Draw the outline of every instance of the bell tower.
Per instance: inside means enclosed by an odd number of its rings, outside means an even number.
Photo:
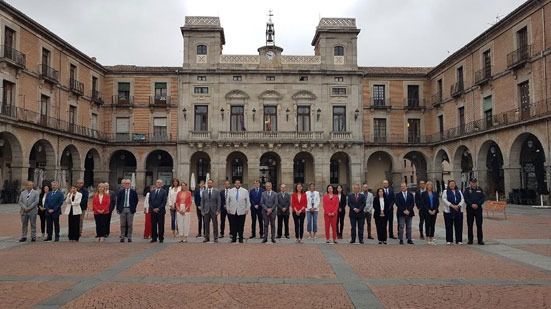
[[[272,10],[270,10],[268,15],[269,17],[269,19],[266,25],[266,46],[275,46],[275,33],[274,24],[272,20],[272,16],[273,16]]]
[[[279,47],[275,45],[275,27],[272,18],[274,16],[272,10],[270,10],[268,16],[268,20],[266,24],[266,28],[265,35],[266,36],[265,45],[259,48],[258,49],[261,64],[270,67],[277,67],[280,63],[280,58],[283,48]]]

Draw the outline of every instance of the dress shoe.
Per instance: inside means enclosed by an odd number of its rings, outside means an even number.
[[[290,239],[290,237],[289,236],[285,236],[286,239]]]
[[[400,245],[404,245],[404,244],[403,240],[400,240],[399,243]]]
[[[238,241],[236,239],[232,239],[231,242],[231,243],[235,243]]]
[[[257,238],[256,237],[256,235],[252,235],[248,238],[251,239]]]
[[[275,238],[280,239],[282,238],[282,236],[278,236]]]
[[[414,244],[412,240],[408,240],[407,243],[410,244]]]
[[[484,245],[486,244],[482,241],[478,242],[478,245]]]
[[[224,234],[220,234],[219,238],[224,238]]]
[[[467,244],[469,245],[472,245],[473,243],[473,241],[471,240],[470,241],[469,240]]]
[[[218,243],[218,239],[214,239],[214,243]]]
[[[130,243],[132,242],[132,239],[128,239],[127,242]]]
[[[270,240],[273,242],[271,243],[276,243],[276,240],[274,239]]]
[[[196,238],[198,238],[202,237],[202,233],[201,235],[200,233],[196,235]]]
[[[368,236],[368,240],[369,239],[373,240],[374,238],[372,236]]]
[[[205,238],[203,241],[203,243],[206,243],[210,241],[208,238]]]
[[[364,241],[361,241],[358,243],[363,244],[364,244]]]
[[[164,243],[164,240],[159,240],[159,243]]]
[[[27,238],[23,237],[24,238],[19,239],[19,242],[26,242]]]
[[[348,243],[353,244],[356,242],[353,240],[352,240]]]
[[[382,241],[379,241],[378,244],[381,245],[382,243]]]
[[[59,238],[55,238],[54,242],[59,242]]]
[[[31,242],[36,242],[36,238],[31,238]]]
[[[120,241],[122,243],[124,243],[124,238],[121,238]]]
[[[263,242],[261,243],[267,243],[267,240],[265,239],[261,241]]]
[[[150,242],[150,243],[154,243],[158,241],[157,240],[153,240],[153,238]]]
[[[239,243],[244,243],[243,239],[239,239]]]
[[[45,242],[49,242],[52,241],[52,238],[48,238],[44,239]]]
[[[388,237],[392,239],[397,239],[397,237],[393,236]]]

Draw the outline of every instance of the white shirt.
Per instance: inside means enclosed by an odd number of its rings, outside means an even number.
[[[320,195],[318,191],[308,191],[306,192],[307,198],[307,210],[314,209],[314,211],[319,211],[320,201]]]
[[[380,210],[382,214],[383,212],[384,214],[384,205],[385,207],[384,201],[384,197],[379,197]]]

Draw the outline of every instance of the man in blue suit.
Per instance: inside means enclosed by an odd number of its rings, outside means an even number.
[[[384,180],[383,182],[384,198],[385,205],[390,205],[390,212],[388,218],[388,232],[389,238],[396,239],[396,238],[393,231],[394,212],[395,196],[392,187],[389,186],[389,182],[388,180]]]
[[[252,220],[251,227],[251,239],[256,237],[256,224],[257,218],[259,225],[259,230],[260,238],[263,238],[264,235],[263,230],[263,220],[261,202],[262,193],[265,191],[261,188],[259,180],[254,180],[254,187],[249,191],[251,208],[251,216]]]
[[[55,225],[55,242],[59,241],[60,234],[60,230],[59,219],[61,212],[61,208],[63,204],[64,200],[64,195],[59,189],[59,184],[56,180],[51,183],[52,188],[52,192],[47,195],[45,202],[44,207],[46,211],[47,233],[47,238],[43,241],[51,241],[54,227]]]
[[[201,201],[202,193],[205,189],[205,181],[201,180],[198,187],[194,190],[194,202],[197,209],[196,208],[196,212],[198,223],[198,233],[196,237],[202,237],[203,219],[202,213],[201,210]]]
[[[227,215],[226,203],[226,199],[228,195],[228,192],[230,188],[230,183],[227,179],[225,182],[224,180],[224,187],[220,192],[221,201],[220,220],[220,238],[224,238],[226,221],[227,216],[229,221],[229,218]]]
[[[349,194],[348,199],[348,204],[350,208],[349,215],[351,226],[351,239],[350,243],[353,244],[356,242],[356,232],[357,232],[360,244],[364,244],[364,230],[365,218],[366,196],[360,193],[360,184],[355,184],[353,187],[353,192]]]
[[[413,244],[412,237],[412,218],[414,215],[414,206],[415,202],[413,194],[407,191],[407,185],[404,181],[401,185],[401,191],[396,194],[395,201],[397,208],[396,214],[398,219],[398,237],[402,246],[404,244],[403,239],[404,225],[406,229],[407,244]]]
[[[128,179],[123,179],[121,182],[123,188],[118,192],[117,197],[117,212],[120,216],[120,227],[121,231],[120,240],[121,244],[127,238],[128,242],[132,242],[133,220],[134,214],[135,214],[138,202],[138,196],[136,191],[131,188],[131,181]]]
[[[158,238],[160,243],[163,243],[164,239],[164,233],[165,217],[167,198],[167,191],[163,189],[163,181],[159,179],[156,181],[155,188],[150,192],[149,199],[149,209],[151,212],[152,236],[152,240],[150,242],[155,243]]]

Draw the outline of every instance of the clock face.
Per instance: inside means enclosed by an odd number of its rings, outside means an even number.
[[[268,51],[266,54],[266,56],[268,60],[272,60],[273,59],[275,55],[273,51]]]

